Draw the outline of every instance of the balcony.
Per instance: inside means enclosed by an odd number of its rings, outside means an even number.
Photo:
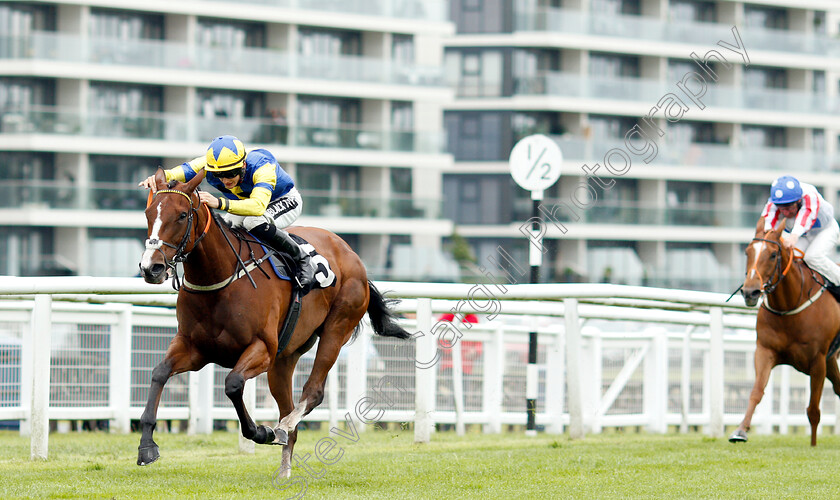
[[[124,138],[131,139],[197,142],[205,142],[207,138],[225,134],[235,135],[248,144],[275,144],[293,147],[333,148],[391,152],[407,152],[433,154],[443,154],[443,133],[432,132],[390,131],[350,124],[339,127],[278,125],[269,119],[253,118],[218,118],[208,119],[200,116],[188,117],[179,114],[155,113],[110,114],[100,113],[85,113],[53,107],[34,107],[30,109],[6,112],[0,120],[0,131],[4,134],[50,134],[80,136],[91,138]]]
[[[769,170],[810,172],[815,171],[840,171],[840,157],[822,152],[805,149],[761,147],[742,147],[719,144],[691,143],[670,141],[666,129],[666,135],[657,142],[659,150],[656,157],[650,165],[711,167],[720,168],[734,168],[748,170]],[[560,147],[566,161],[601,162],[605,154],[613,148],[627,149],[623,141],[618,139],[595,138],[590,140],[577,137],[563,136],[552,136]]]
[[[302,188],[303,203],[303,215],[334,217],[404,218],[421,219],[442,219],[442,201],[438,199],[420,199],[405,195],[392,194],[388,199],[377,196],[363,195],[357,192],[347,191],[336,193],[330,193]]]
[[[240,0],[240,4],[248,4],[319,11],[320,12],[343,13],[372,16],[419,20],[433,22],[448,22],[448,2],[440,0],[379,0],[375,1],[365,0]],[[203,0],[217,2],[222,1],[230,3],[232,0]]]
[[[639,102],[653,106],[667,93],[675,93],[686,101],[687,106],[696,107],[676,88],[676,83],[649,79],[618,77],[608,78],[561,72],[548,72],[541,75],[517,78],[514,82],[514,95],[540,95],[595,99],[603,99]],[[701,99],[702,103],[711,108],[732,108],[750,110],[761,110],[783,112],[834,115],[840,110],[836,99],[830,99],[826,95],[789,89],[748,89],[736,87],[710,84]],[[459,97],[467,97],[461,93],[466,90],[458,87]],[[490,93],[485,93],[482,97],[489,97]],[[691,82],[692,88],[696,83]]]
[[[625,15],[609,15],[556,8],[542,8],[530,9],[517,6],[515,10],[514,31],[558,32],[572,34],[684,44],[707,44],[722,40],[734,40],[729,24],[667,21],[648,17]],[[759,47],[763,51],[783,52],[821,56],[835,55],[840,47],[837,41],[823,35],[789,31],[757,28],[738,28],[743,40],[749,40],[749,47]]]
[[[387,60],[358,56],[325,57],[305,55],[267,48],[202,47],[178,42],[151,40],[130,40],[83,37],[52,32],[35,32],[26,36],[0,36],[0,59],[41,60],[59,62],[176,70],[194,78],[196,72],[213,72],[264,77],[301,78],[332,81],[336,80],[394,85],[445,87],[443,68],[400,64]]]
[[[654,203],[633,201],[599,201],[586,210],[577,210],[580,220],[575,220],[564,207],[568,205],[568,199],[547,199],[542,203],[547,207],[560,206],[554,213],[558,221],[574,224],[602,224],[705,227],[738,228],[754,228],[762,209],[747,206],[740,209],[732,209],[716,204],[694,204],[682,206],[668,207],[659,206]],[[524,220],[531,216],[521,213],[519,219]]]
[[[146,207],[148,191],[123,183],[94,183],[89,187],[82,187],[67,181],[39,180],[8,180],[0,185],[0,209],[31,209],[141,211]],[[414,198],[409,195],[394,195],[387,199],[377,196],[365,195],[358,192],[347,191],[331,194],[301,188],[304,201],[302,214],[311,216],[428,219],[442,219],[442,203],[441,199],[428,199]],[[210,187],[211,192],[217,192]]]

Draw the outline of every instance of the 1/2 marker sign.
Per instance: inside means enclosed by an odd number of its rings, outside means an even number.
[[[534,193],[538,191],[540,200],[543,191],[553,185],[559,178],[563,158],[562,153],[557,143],[545,135],[535,134],[522,139],[513,147],[509,159],[511,174],[515,182],[523,188]]]

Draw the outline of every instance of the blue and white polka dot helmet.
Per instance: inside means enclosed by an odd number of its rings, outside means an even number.
[[[770,201],[777,205],[783,205],[795,202],[802,198],[803,192],[799,181],[795,178],[789,175],[785,175],[778,178],[772,183],[770,191]]]

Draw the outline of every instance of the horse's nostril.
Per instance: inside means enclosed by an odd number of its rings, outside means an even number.
[[[151,266],[149,270],[150,274],[154,276],[157,276],[164,272],[165,268],[164,264],[156,263]]]

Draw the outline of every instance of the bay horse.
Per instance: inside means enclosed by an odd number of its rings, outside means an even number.
[[[755,306],[763,293],[764,299],[757,313],[756,331],[757,335],[754,364],[756,377],[744,419],[729,438],[730,442],[745,442],[755,408],[762,399],[772,368],[778,365],[787,364],[810,377],[810,401],[806,411],[811,428],[811,446],[816,446],[818,425],[820,421],[820,403],[826,376],[831,383],[835,394],[840,395],[840,374],[836,357],[837,346],[835,339],[840,331],[840,305],[831,293],[824,293],[827,283],[824,277],[810,269],[801,258],[782,244],[781,237],[785,222],[781,221],[778,229],[764,232],[764,219],[760,218],[756,227],[755,236],[746,249],[747,269],[742,294],[747,305]]]
[[[148,238],[139,271],[146,282],[161,284],[177,262],[183,262],[183,278],[176,304],[178,327],[162,362],[154,368],[147,402],[140,420],[142,433],[138,453],[138,465],[148,465],[160,457],[159,447],[153,440],[157,411],[164,385],[172,375],[200,369],[210,362],[231,369],[225,380],[225,392],[236,410],[244,437],[257,443],[283,445],[280,477],[290,477],[291,461],[299,421],[322,402],[326,378],[342,347],[357,331],[363,316],[367,311],[375,334],[405,339],[411,336],[397,324],[388,303],[369,280],[361,259],[340,237],[326,230],[308,227],[289,228],[290,232],[305,238],[328,262],[336,277],[334,286],[312,290],[302,298],[298,322],[285,348],[278,352],[278,336],[290,307],[291,282],[277,278],[264,260],[244,278],[243,265],[264,256],[263,247],[239,240],[239,248],[234,250],[237,233],[214,217],[207,206],[200,203],[196,190],[204,177],[204,171],[186,183],[174,181],[167,184],[163,170],[159,168],[155,176],[156,189],[145,211],[148,225]],[[267,371],[269,389],[278,406],[280,417],[277,427],[256,426],[242,402],[245,381]],[[319,341],[313,366],[297,404],[293,401],[292,380],[297,360]]]

